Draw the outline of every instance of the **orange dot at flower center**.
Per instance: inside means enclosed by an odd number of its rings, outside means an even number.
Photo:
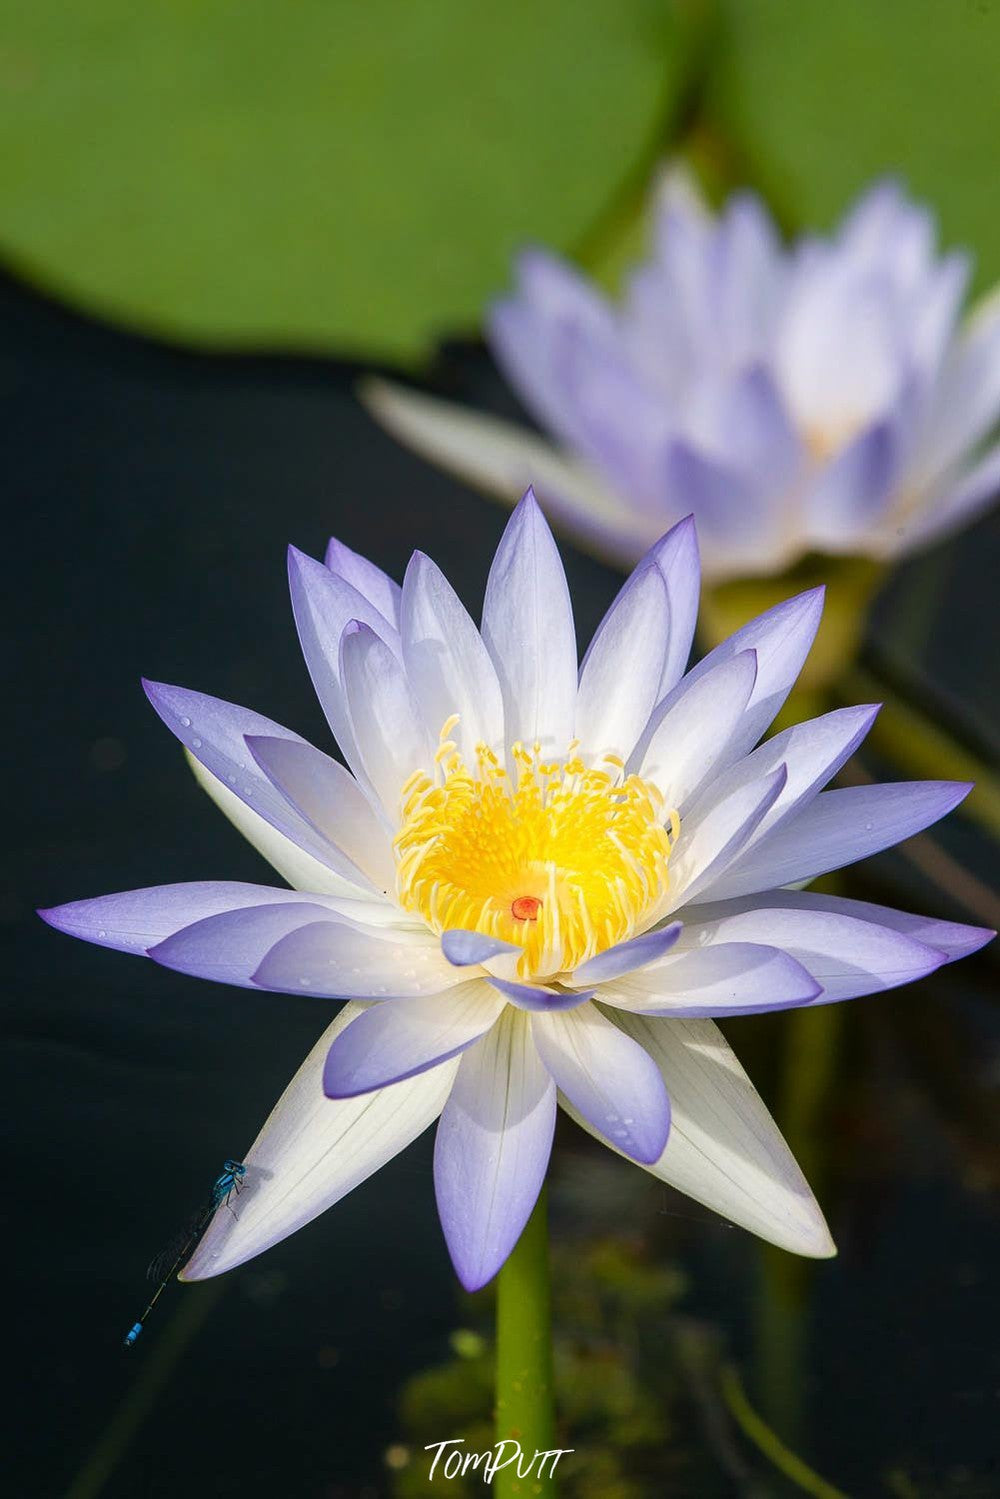
[[[541,900],[533,896],[522,896],[514,899],[511,906],[511,913],[516,920],[527,921],[536,921],[542,904]]]

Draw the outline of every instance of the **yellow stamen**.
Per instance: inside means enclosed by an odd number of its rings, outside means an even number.
[[[402,827],[395,841],[398,896],[404,909],[418,913],[435,932],[454,928],[484,932],[521,947],[519,976],[541,978],[571,971],[596,953],[630,937],[660,902],[668,885],[667,864],[681,827],[676,811],[665,809],[659,788],[635,775],[625,775],[624,762],[615,754],[588,768],[572,741],[564,757],[541,756],[541,746],[515,743],[510,750],[511,774],[484,743],[477,746],[474,766],[469,767],[450,736],[458,720],[454,715],[443,726],[432,774],[418,772],[407,779],[402,792]]]

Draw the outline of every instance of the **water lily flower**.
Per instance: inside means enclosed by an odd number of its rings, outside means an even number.
[[[862,739],[876,712],[872,705],[832,712],[758,743],[793,685],[820,620],[820,590],[794,598],[754,620],[684,675],[697,609],[699,570],[694,524],[684,520],[653,546],[614,601],[578,669],[573,615],[562,562],[531,492],[511,516],[489,575],[480,631],[435,563],[416,552],[400,588],[372,564],[334,541],[323,564],[291,550],[291,594],[302,649],[332,732],[350,769],[260,714],[178,687],[146,683],[152,705],[187,748],[200,783],[293,888],[210,882],[164,886],[75,902],[41,913],[64,932],[230,985],[350,1001],[315,1046],[248,1151],[238,1215],[219,1212],[183,1274],[193,1280],[235,1267],[301,1227],[359,1184],[439,1118],[433,1170],[441,1223],[458,1276],[471,1289],[491,1279],[512,1249],[536,1201],[549,1160],[557,1103],[612,1149],[766,1239],[805,1256],[829,1256],[834,1246],[812,1192],[713,1018],[844,1000],[908,982],[981,945],[987,932],[793,888],[905,838],[948,812],[969,788],[946,782],[822,789]]]
[[[513,503],[530,476],[551,514],[580,544],[616,562],[632,564],[671,522],[692,511],[697,521],[707,581],[781,573],[811,552],[892,561],[965,524],[1000,492],[1000,446],[983,446],[1000,415],[1000,290],[987,298],[960,329],[956,325],[970,269],[965,254],[936,255],[934,218],[889,180],[866,192],[829,239],[810,235],[786,248],[758,197],[736,194],[714,218],[685,175],[673,171],[657,199],[653,251],[628,280],[617,306],[559,258],[535,248],[520,256],[516,292],[493,307],[485,328],[491,351],[516,392],[555,445],[519,427],[380,382],[367,383],[367,403],[388,428],[417,450]]]

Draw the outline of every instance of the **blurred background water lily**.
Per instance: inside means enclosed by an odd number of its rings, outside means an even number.
[[[938,255],[934,214],[887,179],[863,194],[830,237],[808,234],[785,246],[761,199],[738,192],[713,216],[687,172],[669,172],[652,205],[652,252],[630,275],[616,304],[560,257],[535,248],[518,257],[516,292],[492,306],[484,326],[490,349],[515,391],[555,445],[547,447],[533,433],[378,382],[367,386],[368,404],[393,432],[426,455],[512,502],[530,477],[560,523],[581,545],[621,563],[633,563],[665,527],[691,511],[696,517],[707,581],[782,573],[811,553],[890,561],[967,522],[1000,491],[1000,446],[983,446],[1000,414],[1000,294],[991,295],[959,326],[970,263],[963,252]]]

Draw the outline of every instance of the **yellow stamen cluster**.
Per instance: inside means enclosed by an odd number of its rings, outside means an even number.
[[[680,829],[676,813],[665,814],[659,789],[635,775],[625,776],[622,760],[607,754],[598,766],[586,766],[574,741],[563,758],[542,758],[541,747],[517,743],[511,748],[512,774],[485,744],[477,744],[475,765],[471,769],[449,736],[458,720],[454,716],[443,725],[433,776],[419,770],[402,787],[402,827],[395,841],[398,897],[403,908],[419,914],[433,930],[471,929],[522,947],[517,971],[521,977],[543,978],[570,971],[589,958],[629,937],[666,891],[668,855]]]

